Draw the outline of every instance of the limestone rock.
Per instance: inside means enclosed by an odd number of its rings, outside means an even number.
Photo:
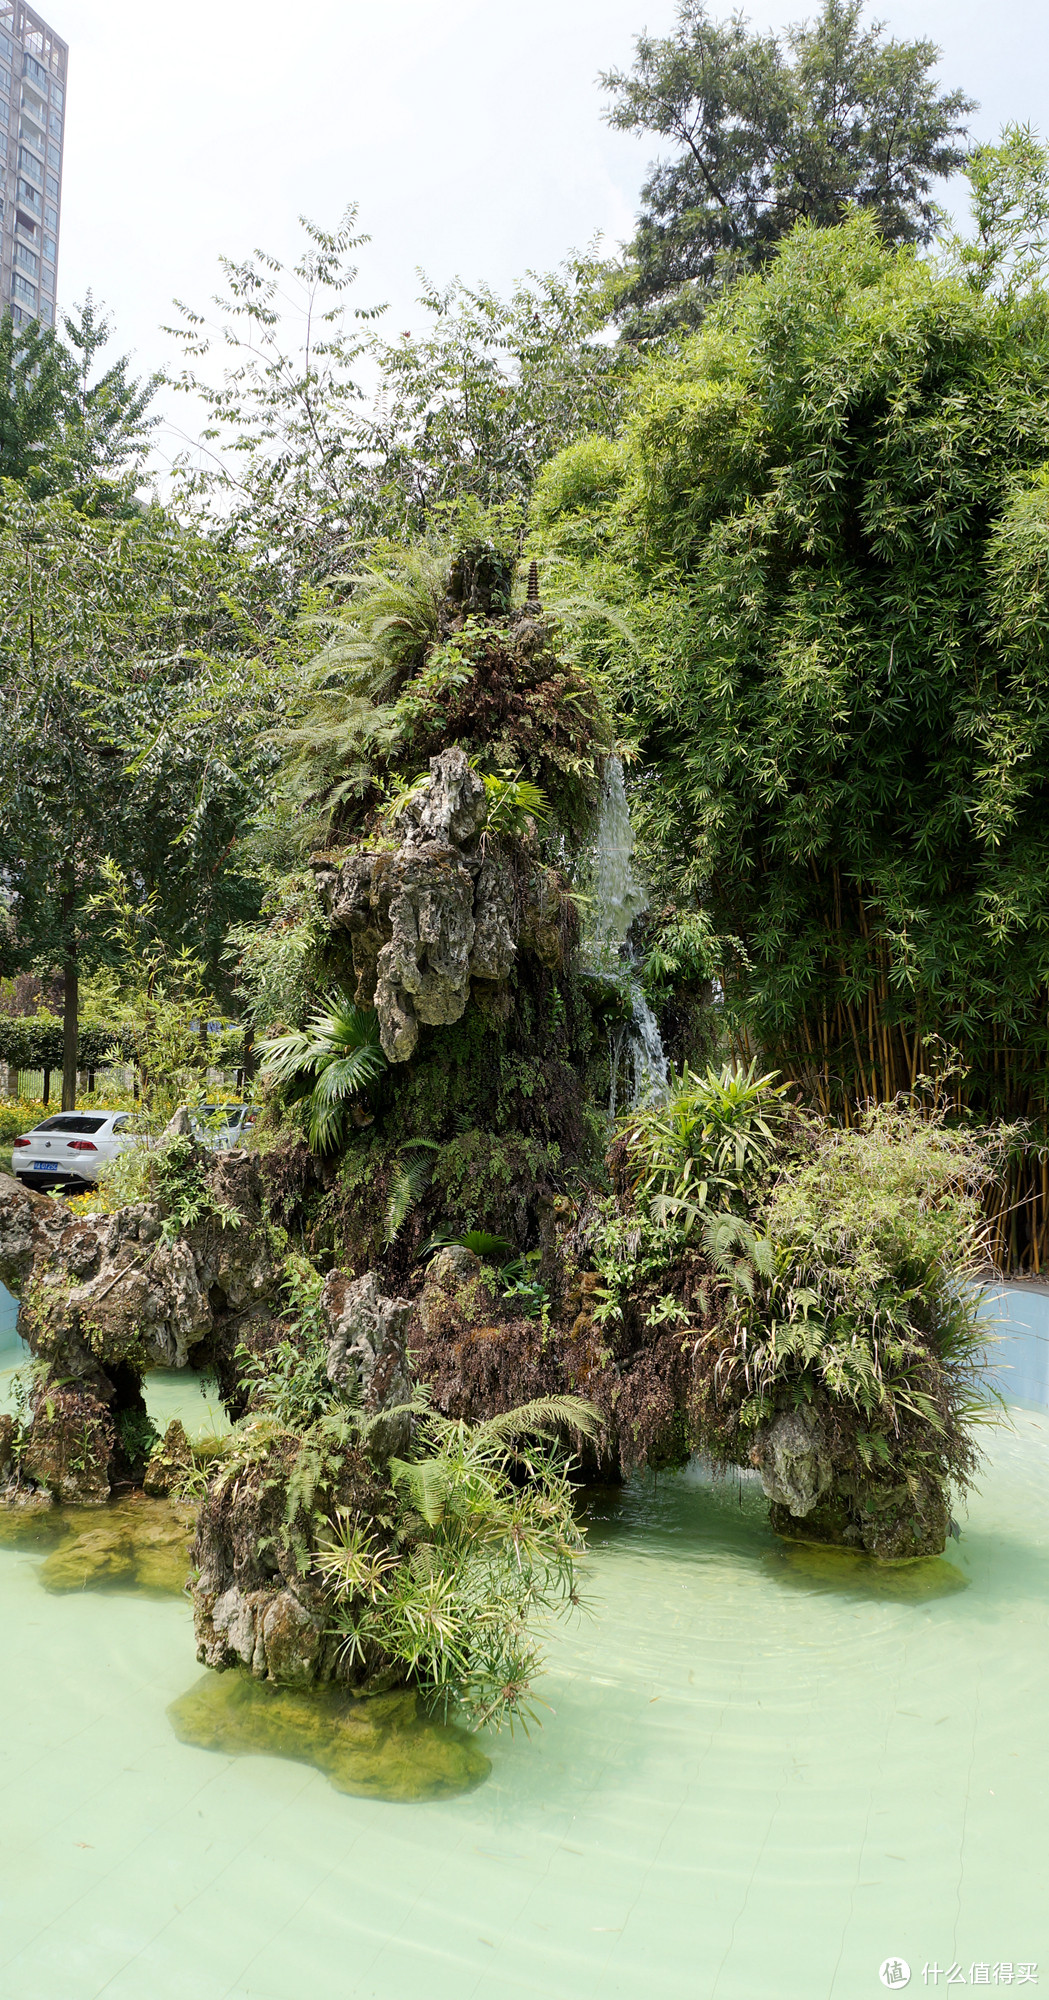
[[[354,1281],[335,1271],[326,1279],[322,1295],[322,1308],[332,1333],[327,1352],[327,1373],[335,1386],[343,1386],[355,1378],[365,1402],[369,1399],[379,1358],[389,1359],[392,1349],[400,1366],[404,1367],[404,1338],[411,1311],[410,1302],[381,1294],[377,1275],[373,1271]]]
[[[278,1275],[266,1234],[257,1162],[244,1152],[202,1156],[202,1170],[216,1205],[238,1212],[238,1223],[224,1227],[214,1213],[207,1213],[170,1244],[162,1238],[162,1212],[156,1204],[135,1204],[108,1216],[76,1217],[63,1200],[28,1193],[9,1178],[0,1176],[0,1277],[21,1299],[19,1329],[34,1354],[49,1362],[55,1375],[82,1387],[108,1405],[117,1400],[116,1372],[157,1366],[186,1367],[192,1351],[206,1343],[213,1349],[225,1322],[263,1308],[277,1289]]]
[[[280,1274],[269,1244],[257,1160],[242,1151],[215,1155],[201,1151],[198,1164],[213,1202],[192,1226],[169,1242],[163,1239],[163,1212],[157,1204],[137,1203],[110,1215],[79,1217],[62,1200],[25,1191],[13,1179],[0,1175],[0,1277],[20,1298],[19,1331],[60,1388],[39,1401],[20,1474],[75,1505],[107,1497],[102,1472],[112,1453],[112,1426],[105,1412],[144,1411],[139,1376],[154,1366],[183,1368],[193,1361],[214,1367],[224,1393],[235,1388],[234,1348],[241,1339],[264,1339]],[[81,1398],[90,1445],[82,1474],[74,1467],[76,1412],[61,1397]],[[69,1419],[69,1435],[45,1415],[48,1400]],[[109,1427],[105,1450],[95,1418],[100,1409]],[[223,1225],[218,1208],[239,1219]]]
[[[15,1425],[13,1417],[6,1413],[0,1413],[0,1480],[6,1479],[13,1467],[14,1459]]]
[[[753,1459],[758,1468],[766,1497],[774,1504],[785,1508],[797,1519],[809,1515],[831,1483],[831,1466],[820,1440],[816,1421],[807,1409],[797,1409],[778,1416],[755,1447]]]
[[[199,1662],[221,1671],[236,1665],[246,1666],[256,1678],[291,1687],[310,1687],[318,1677],[324,1636],[323,1620],[289,1587],[248,1591],[232,1583],[209,1604],[202,1604],[199,1592],[194,1593]]]
[[[474,931],[468,967],[474,977],[497,982],[505,981],[511,971],[516,954],[514,935],[514,899],[512,882],[505,868],[495,859],[486,856],[479,871],[474,896]]]
[[[431,778],[421,795],[416,809],[421,837],[425,841],[436,840],[462,846],[470,842],[481,831],[488,813],[484,782],[471,767],[462,749],[454,747],[430,759]]]
[[[872,1483],[861,1490],[851,1486],[829,1492],[801,1519],[786,1506],[774,1502],[770,1507],[770,1522],[775,1531],[786,1539],[854,1551],[882,1562],[907,1562],[944,1553],[949,1526],[949,1510],[946,1495],[934,1479],[928,1478],[915,1490],[912,1486]]]
[[[146,1467],[143,1483],[145,1494],[155,1498],[165,1498],[180,1490],[193,1465],[192,1452],[182,1423],[176,1418],[170,1422],[162,1439],[155,1448]]]
[[[335,868],[324,855],[314,861],[319,897],[334,923],[350,932],[358,1005],[376,1008],[383,1050],[391,1062],[407,1062],[415,1052],[421,1026],[449,1025],[460,1019],[470,999],[471,979],[499,984],[507,980],[517,953],[514,887],[505,854],[481,839],[487,816],[486,788],[461,749],[453,747],[430,759],[430,777],[403,817],[406,826],[402,843],[394,852],[353,851]]]
[[[259,1626],[267,1678],[276,1684],[289,1687],[308,1686],[314,1681],[323,1634],[322,1624],[289,1589],[276,1592],[266,1606],[259,1621]]]
[[[437,842],[431,842],[401,851],[391,872],[394,891],[387,906],[391,937],[377,955],[375,1001],[384,1049],[391,1061],[407,1061],[418,1041],[418,1023],[445,1025],[460,1019],[468,1000],[470,956],[475,930],[473,911],[474,883],[455,849]]]

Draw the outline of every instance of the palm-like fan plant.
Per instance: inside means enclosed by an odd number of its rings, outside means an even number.
[[[374,1011],[359,1008],[344,991],[334,990],[302,1030],[276,1038],[266,1044],[264,1075],[290,1102],[309,1096],[308,1133],[310,1146],[319,1153],[331,1150],[341,1137],[348,1108],[383,1072],[388,1064],[380,1044],[377,1018]]]

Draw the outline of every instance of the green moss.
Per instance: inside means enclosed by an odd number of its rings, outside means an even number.
[[[968,1589],[968,1578],[945,1557],[923,1557],[891,1563],[864,1554],[820,1544],[799,1541],[776,1550],[770,1557],[777,1579],[810,1593],[814,1588],[905,1603],[921,1603]]]
[[[304,1694],[257,1681],[245,1672],[236,1669],[220,1675],[208,1673],[169,1708],[168,1715],[179,1741],[228,1754],[270,1755],[308,1763],[322,1771],[337,1791],[395,1801],[416,1801],[450,1797],[472,1788],[489,1776],[490,1762],[473,1739],[461,1729],[427,1720],[416,1693],[406,1692],[360,1698],[329,1686]]]

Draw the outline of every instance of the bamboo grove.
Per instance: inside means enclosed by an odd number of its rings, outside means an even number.
[[[1049,301],[1043,287],[985,289],[912,253],[887,250],[867,220],[832,230],[796,230],[767,273],[736,285],[693,337],[642,370],[615,450],[576,447],[548,470],[536,508],[546,554],[620,602],[633,628],[614,665],[642,758],[661,778],[642,798],[647,851],[664,907],[651,941],[658,964],[675,964],[675,941],[701,918],[728,1034],[800,1084],[809,1100],[847,1121],[866,1100],[892,1098],[938,1072],[961,1116],[1016,1126],[993,1218],[1002,1261],[1039,1270],[1049,1264]]]

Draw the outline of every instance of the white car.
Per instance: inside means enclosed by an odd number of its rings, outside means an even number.
[[[101,1166],[117,1157],[126,1147],[140,1143],[140,1135],[134,1131],[134,1115],[126,1111],[63,1112],[47,1119],[31,1131],[12,1140],[12,1164],[15,1175],[25,1186],[34,1188],[87,1186],[97,1180]]]
[[[194,1137],[202,1144],[214,1150],[225,1150],[243,1147],[250,1143],[251,1131],[258,1118],[258,1107],[241,1103],[219,1104],[209,1103],[190,1108],[190,1122]]]

